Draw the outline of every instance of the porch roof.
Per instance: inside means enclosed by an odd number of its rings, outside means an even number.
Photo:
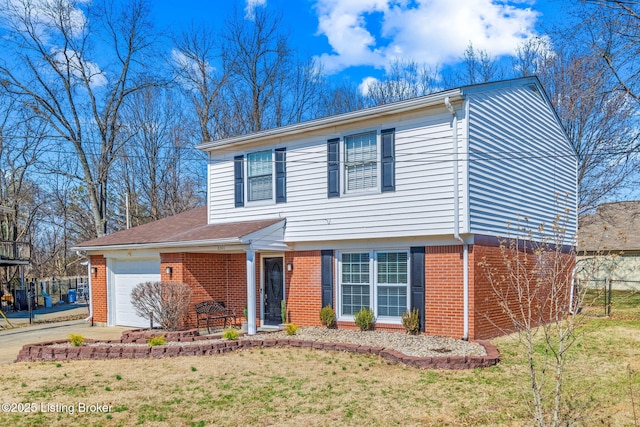
[[[285,222],[283,218],[255,221],[233,222],[218,224],[207,224],[207,206],[198,208],[129,229],[116,232],[102,237],[79,243],[73,250],[89,250],[93,251],[144,247],[149,248],[158,248],[176,246],[202,245],[208,243],[214,244],[227,243],[249,243],[252,235],[280,222]]]

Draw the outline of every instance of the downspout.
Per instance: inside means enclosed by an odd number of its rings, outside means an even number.
[[[463,247],[463,335],[462,340],[468,340],[469,336],[469,279],[468,256],[468,244],[461,237],[459,233],[459,212],[460,208],[459,197],[459,164],[458,160],[459,156],[458,149],[458,119],[455,110],[451,104],[449,96],[444,99],[445,106],[453,116],[453,121],[452,125],[453,131],[453,168],[454,212],[454,225],[453,230],[454,238],[462,243]]]

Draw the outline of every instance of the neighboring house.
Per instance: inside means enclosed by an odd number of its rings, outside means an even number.
[[[364,306],[374,310],[377,328],[402,331],[401,314],[409,309],[419,309],[422,330],[428,334],[473,339],[495,336],[511,325],[498,306],[479,263],[485,257],[499,259],[498,236],[507,236],[510,224],[527,217],[531,224],[551,223],[567,206],[556,201],[566,199],[570,213],[568,234],[575,235],[576,156],[537,78],[523,79],[463,87],[412,99],[246,135],[202,143],[198,148],[208,153],[208,206],[78,245],[91,256],[93,321],[109,325],[148,326],[148,321],[137,316],[131,307],[130,292],[134,285],[145,280],[178,280],[193,286],[194,302],[207,299],[219,300],[240,313],[248,305],[249,334],[261,326],[281,323],[280,302],[285,299],[289,321],[301,325],[319,325],[319,311],[325,304],[335,307],[339,327],[354,327],[353,315]]]
[[[610,282],[612,288],[618,290],[640,290],[640,201],[624,201],[626,202],[605,203],[599,206],[595,212],[580,219],[578,237],[578,268],[577,277],[582,280],[590,286],[608,286]]]

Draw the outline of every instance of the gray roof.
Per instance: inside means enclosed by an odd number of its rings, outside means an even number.
[[[640,201],[626,201],[624,202],[606,203],[599,206],[595,212],[580,219],[578,238],[578,250],[591,252],[604,251],[640,251]]]

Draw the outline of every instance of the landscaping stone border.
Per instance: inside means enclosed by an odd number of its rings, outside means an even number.
[[[142,346],[127,346],[126,343],[146,343],[147,335],[136,335],[139,331],[123,332],[123,339],[106,341],[85,340],[86,343],[96,344],[91,346],[67,347],[54,345],[68,343],[68,339],[25,345],[19,352],[16,362],[83,360],[131,358],[155,358],[189,356],[199,356],[221,354],[244,349],[278,347],[298,347],[376,355],[392,363],[401,363],[421,369],[463,369],[484,368],[496,365],[500,362],[500,354],[497,348],[488,341],[475,341],[486,349],[486,356],[456,356],[422,357],[410,356],[388,348],[342,343],[327,343],[290,338],[238,340],[186,345]],[[211,340],[213,336],[199,336],[188,331],[172,336],[170,341],[189,342]],[[153,331],[144,331],[153,335]]]

